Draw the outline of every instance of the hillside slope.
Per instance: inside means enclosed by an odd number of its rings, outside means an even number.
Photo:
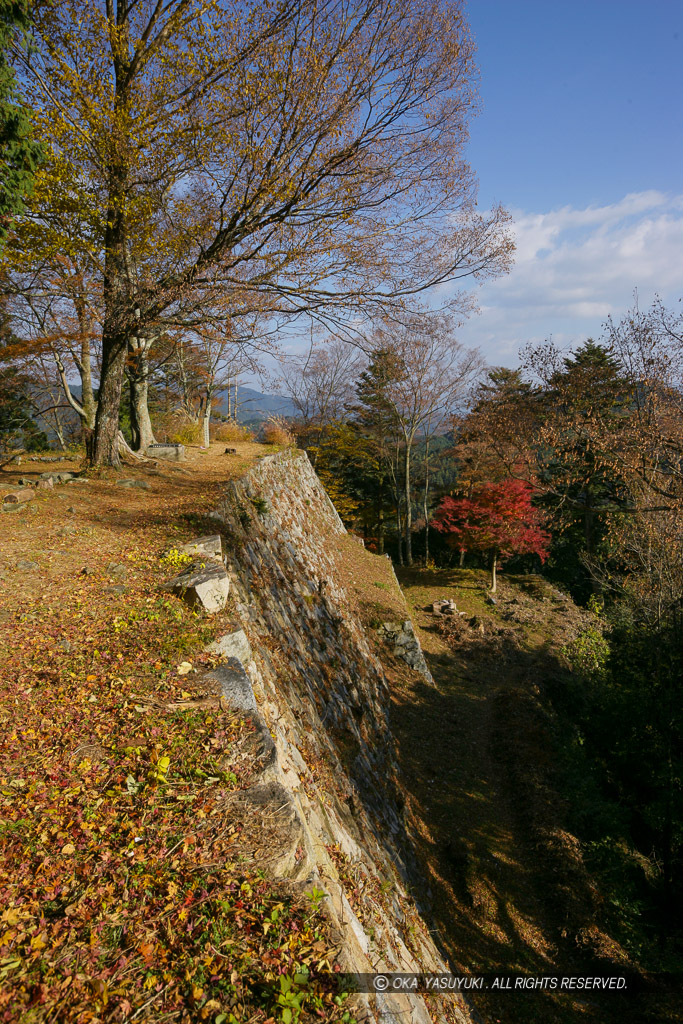
[[[397,738],[399,762],[409,790],[409,821],[434,896],[433,911],[452,967],[484,972],[503,969],[535,975],[582,975],[628,972],[638,987],[639,965],[616,935],[629,937],[628,930],[618,926],[621,892],[612,890],[617,881],[594,871],[585,846],[570,825],[583,815],[582,801],[598,800],[569,717],[557,710],[570,677],[565,651],[595,634],[597,620],[539,577],[501,577],[495,605],[486,602],[487,576],[478,571],[403,569],[398,573],[437,689],[412,680],[398,681],[393,688],[392,728]],[[512,1024],[561,1024],[578,1019],[604,1024],[613,1021],[679,1021],[680,1000],[665,993],[637,993],[531,991],[477,996],[475,1003],[486,1019]],[[453,600],[463,615],[436,617],[431,606],[441,599]]]

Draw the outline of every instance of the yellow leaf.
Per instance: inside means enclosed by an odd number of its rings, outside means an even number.
[[[68,843],[63,847],[61,851],[63,855],[69,856],[73,855],[76,851],[75,845]]]

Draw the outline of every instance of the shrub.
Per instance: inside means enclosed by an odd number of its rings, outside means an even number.
[[[286,447],[295,445],[295,439],[288,427],[287,422],[284,417],[273,415],[263,424],[262,433],[264,443]]]
[[[226,421],[213,423],[210,430],[211,439],[221,442],[229,442],[251,440],[253,436],[252,432],[245,427],[235,421],[227,420]]]
[[[192,421],[185,413],[177,411],[169,413],[163,413],[154,417],[153,425],[156,438],[161,442],[183,444],[202,444],[202,432],[201,425]]]
[[[572,671],[588,676],[602,672],[605,668],[610,651],[609,644],[599,627],[590,625],[583,629],[576,638],[562,648],[572,670]]]
[[[170,439],[172,443],[189,445],[202,444],[203,436],[201,425],[188,422],[171,434]]]
[[[223,442],[248,441],[253,440],[253,432],[244,426],[232,420],[229,420],[224,422],[216,424],[215,428],[211,431],[213,439]]]

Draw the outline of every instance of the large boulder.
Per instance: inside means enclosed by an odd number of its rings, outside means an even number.
[[[164,591],[176,593],[192,607],[198,606],[208,613],[213,614],[222,610],[226,604],[230,586],[230,581],[224,566],[218,562],[201,563],[196,561],[184,571],[162,587]]]

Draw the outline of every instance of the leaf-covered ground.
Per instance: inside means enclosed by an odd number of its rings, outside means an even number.
[[[115,476],[41,492],[24,508],[1,517],[0,574],[4,576],[0,626],[1,685],[0,700],[0,1021],[51,1022],[206,1021],[219,1024],[247,1021],[348,1020],[334,982],[334,960],[319,895],[277,883],[242,865],[239,830],[226,807],[231,792],[250,784],[253,762],[249,755],[250,722],[238,718],[202,681],[202,671],[214,664],[204,650],[217,633],[231,627],[230,606],[219,616],[204,619],[158,589],[174,573],[176,557],[168,549],[212,528],[207,517],[222,481],[242,470],[264,448],[245,444],[229,464],[218,445],[208,454],[193,453],[181,472],[169,467],[148,475],[142,466],[123,474],[148,480],[150,490],[119,488]],[[35,475],[46,466],[27,464],[21,471]],[[5,491],[14,478],[4,473]]]

